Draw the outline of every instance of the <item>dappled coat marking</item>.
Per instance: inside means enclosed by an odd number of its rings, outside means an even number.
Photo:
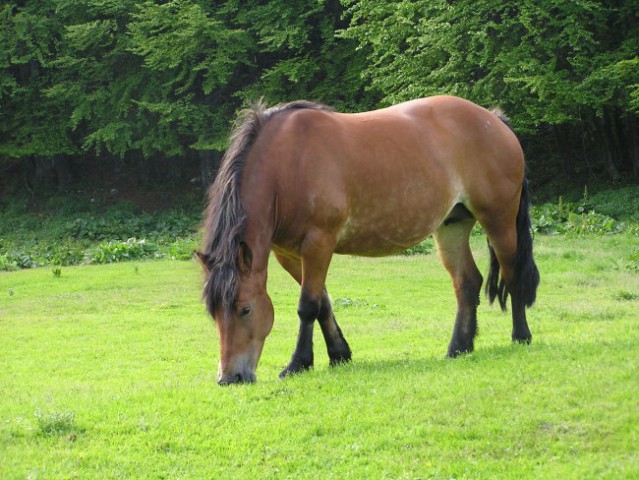
[[[265,109],[261,104],[242,113],[218,175],[211,189],[205,223],[206,233],[200,258],[207,276],[203,295],[210,313],[216,320],[220,341],[219,383],[224,384],[255,380],[255,371],[264,342],[273,324],[273,307],[266,290],[268,258],[270,252],[302,287],[298,309],[300,328],[296,348],[282,376],[308,369],[314,363],[312,337],[315,319],[321,327],[331,364],[351,360],[351,351],[335,319],[324,283],[333,253],[373,256],[395,254],[433,234],[442,261],[451,276],[459,305],[448,356],[472,351],[477,328],[476,313],[482,280],[467,242],[473,225],[479,221],[488,235],[491,262],[486,289],[491,302],[497,299],[504,310],[510,294],[513,320],[512,340],[529,343],[531,337],[524,310],[534,303],[539,277],[533,258],[523,153],[516,137],[500,117],[460,98],[442,96],[416,100],[376,111],[353,114],[341,114],[322,105],[301,101]]]

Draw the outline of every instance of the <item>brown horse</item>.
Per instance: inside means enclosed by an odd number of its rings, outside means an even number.
[[[333,253],[369,256],[396,254],[433,234],[442,261],[452,278],[458,306],[453,335],[447,352],[450,357],[472,350],[477,328],[476,312],[483,280],[469,249],[469,233],[478,220],[488,237],[491,260],[486,290],[491,302],[497,297],[503,310],[511,295],[514,342],[531,342],[524,309],[534,303],[540,276],[533,259],[523,152],[517,139],[502,118],[468,101],[446,95],[411,101],[376,111],[354,114],[337,113],[322,105],[301,101],[265,109],[261,106],[245,111],[236,129],[218,175],[210,190],[203,252],[198,253],[207,277],[203,296],[218,328],[221,352],[218,383],[254,382],[258,360],[273,323],[273,307],[266,290],[268,259],[271,249],[284,269],[302,286],[298,309],[300,325],[296,348],[281,377],[313,366],[312,336],[315,319],[319,322],[326,344],[331,365],[351,359],[351,351],[335,319],[324,283]]]

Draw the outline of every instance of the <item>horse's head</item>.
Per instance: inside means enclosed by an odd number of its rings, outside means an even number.
[[[204,292],[204,296],[210,313],[217,323],[221,353],[218,372],[218,384],[225,385],[236,383],[250,383],[256,380],[255,372],[265,339],[273,326],[274,314],[272,303],[266,291],[266,272],[256,272],[252,270],[252,255],[249,247],[242,242],[237,253],[236,265],[227,266],[218,264],[206,254],[197,253],[207,278]]]

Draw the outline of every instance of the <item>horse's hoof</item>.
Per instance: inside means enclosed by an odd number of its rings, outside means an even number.
[[[341,348],[334,348],[329,351],[329,365],[332,367],[341,364],[346,363],[351,361],[352,357],[352,353],[349,346],[344,341],[345,345]]]
[[[474,349],[474,345],[453,345],[451,344],[448,349],[447,357],[451,358],[455,358],[463,354],[472,353]]]
[[[349,351],[347,355],[342,355],[330,357],[329,364],[332,368],[333,367],[343,364],[352,362],[352,356],[350,352]]]
[[[528,345],[531,344],[532,340],[532,336],[531,335],[529,336],[517,337],[513,335],[512,339],[513,343],[524,344]]]
[[[280,372],[279,377],[281,379],[306,371],[312,368],[313,364],[308,364],[308,365],[296,362],[291,362],[285,369]]]

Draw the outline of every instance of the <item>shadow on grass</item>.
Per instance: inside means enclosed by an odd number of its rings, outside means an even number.
[[[380,374],[389,373],[398,373],[403,371],[422,372],[429,372],[438,371],[445,372],[457,369],[464,369],[472,365],[491,364],[497,361],[512,361],[527,357],[532,354],[536,354],[550,348],[547,344],[540,342],[536,344],[526,345],[514,343],[507,343],[503,345],[491,345],[480,348],[471,353],[463,354],[455,358],[449,358],[444,355],[436,356],[426,356],[422,353],[416,351],[414,356],[407,357],[405,353],[394,358],[381,359],[359,359],[355,358],[350,363],[342,364],[329,368],[321,370],[331,375],[331,372],[348,375],[376,373]]]

